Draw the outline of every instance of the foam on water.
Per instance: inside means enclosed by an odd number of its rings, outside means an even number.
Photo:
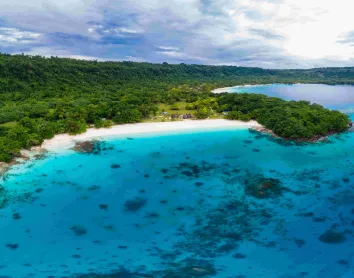
[[[101,145],[101,152],[97,155],[78,154],[71,151],[61,152],[34,163],[28,163],[7,175],[0,193],[7,200],[0,211],[0,277],[75,277],[98,273],[115,275],[105,277],[328,277],[353,277],[354,253],[354,175],[353,132],[331,138],[331,143],[300,146],[282,144],[265,136],[254,135],[247,130],[220,130],[168,135],[142,135],[131,138],[111,138]]]

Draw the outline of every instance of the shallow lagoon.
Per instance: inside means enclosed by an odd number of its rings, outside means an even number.
[[[350,133],[332,138],[332,143],[305,146],[283,145],[278,142],[245,130],[221,130],[169,135],[149,135],[110,139],[101,145],[101,151],[95,155],[79,154],[65,150],[34,163],[14,169],[3,183],[2,195],[9,199],[0,212],[0,254],[0,277],[98,277],[83,274],[92,273],[115,273],[115,277],[353,277],[354,251],[354,155],[352,151],[354,134]],[[258,195],[258,184],[269,181],[277,187]]]

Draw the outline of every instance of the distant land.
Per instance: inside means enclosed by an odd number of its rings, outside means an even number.
[[[214,94],[210,91],[216,88],[247,84],[293,83],[318,83],[334,85],[343,84],[354,85],[354,67],[338,68],[320,68],[300,70],[275,70],[230,66],[156,64],[131,62],[101,62],[52,57],[0,54],[0,161],[10,161],[19,154],[21,149],[42,144],[45,139],[53,138],[55,134],[67,133],[72,134],[84,133],[89,126],[98,128],[127,123],[169,121],[187,119],[224,118],[245,121],[255,120],[278,136],[294,140],[310,140],[346,130],[350,121],[347,115],[323,107],[306,101],[289,101],[257,94]]]

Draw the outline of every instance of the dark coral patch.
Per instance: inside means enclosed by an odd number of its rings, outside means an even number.
[[[75,254],[71,256],[76,259],[80,259],[81,257],[81,255]]]
[[[101,187],[97,185],[93,185],[89,187],[86,189],[89,191],[96,191],[100,189]]]
[[[343,179],[342,177],[342,181],[346,183],[350,182],[350,179],[348,177],[344,177]]]
[[[314,222],[325,222],[327,219],[328,218],[323,216],[321,217],[313,217],[312,220]]]
[[[345,235],[342,233],[336,232],[332,230],[328,230],[322,234],[318,239],[322,242],[332,244],[336,244],[343,243],[346,239]]]
[[[336,261],[339,263],[337,264],[344,265],[348,265],[349,264],[348,260],[341,259],[341,260]]]
[[[155,212],[153,212],[146,214],[146,216],[144,217],[149,218],[158,218],[160,215],[159,214]]]
[[[341,205],[354,205],[354,191],[352,190],[344,190],[346,191],[339,192],[334,195],[332,195],[334,196],[329,198],[331,202]]]
[[[80,153],[84,153],[88,154],[93,152],[95,148],[95,145],[96,141],[85,141],[81,142],[76,142],[74,147],[72,149],[77,152]]]
[[[281,196],[285,188],[281,185],[281,183],[278,179],[268,178],[258,178],[256,179],[246,180],[245,183],[246,184],[245,189],[245,193],[259,199],[271,198],[279,196]]]
[[[87,229],[84,226],[80,225],[74,225],[70,228],[74,233],[75,235],[80,236],[81,236],[87,233]]]
[[[147,199],[141,198],[134,198],[136,199],[128,200],[124,203],[124,207],[125,211],[133,212],[137,212],[138,211],[142,208],[147,204]]]
[[[36,193],[40,193],[44,190],[41,188],[39,188],[35,190]]]
[[[301,213],[295,214],[296,216],[307,217],[313,217],[314,215],[314,213],[312,212],[303,212],[305,213]]]
[[[18,220],[22,218],[22,216],[18,213],[14,213],[12,217],[14,220]]]
[[[101,153],[103,151],[112,150],[114,149],[113,146],[109,146],[108,147],[107,142],[94,140],[90,140],[92,141],[88,141],[76,142],[75,146],[72,149],[77,152],[79,153],[86,154],[92,154],[97,155]]]
[[[245,254],[239,253],[237,253],[233,255],[233,258],[240,259],[245,259],[247,256]]]
[[[19,248],[19,244],[15,244],[9,243],[5,245],[8,249],[15,250]]]
[[[108,209],[108,205],[106,204],[100,204],[99,207],[102,211],[103,210],[107,211]]]
[[[114,225],[106,225],[102,227],[104,228],[104,229],[108,231],[112,231],[110,232],[116,231],[116,229]]]
[[[294,238],[294,241],[297,246],[297,247],[301,248],[302,246],[306,244],[305,240]]]
[[[195,182],[195,186],[199,187],[204,185],[204,183],[202,182]]]

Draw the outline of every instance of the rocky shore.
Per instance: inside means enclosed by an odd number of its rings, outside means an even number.
[[[257,127],[253,127],[249,128],[249,131],[253,133],[258,133],[267,135],[275,139],[277,139],[287,141],[291,141],[297,143],[311,143],[326,142],[329,140],[328,137],[339,133],[335,132],[331,132],[325,135],[317,135],[313,137],[309,138],[296,138],[298,139],[279,137],[281,136],[276,135],[273,131],[262,126],[259,127],[255,126]],[[349,128],[348,131],[354,131]]]
[[[39,160],[45,158],[48,152],[46,149],[39,147],[33,147],[29,150],[21,150],[20,155],[10,162],[6,163],[7,162],[0,162],[0,177],[3,177],[11,167],[17,165],[22,164],[29,160]]]

